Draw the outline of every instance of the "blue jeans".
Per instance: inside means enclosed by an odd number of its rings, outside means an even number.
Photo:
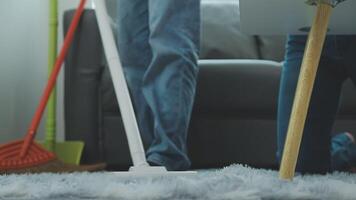
[[[187,147],[186,143],[188,126],[190,119],[195,92],[198,69],[197,61],[198,57],[200,29],[200,0],[118,0],[118,48],[133,101],[140,131],[146,150],[146,156],[149,163],[165,166],[169,170],[184,170],[190,168],[190,161],[187,155]]]
[[[297,164],[297,171],[303,173],[324,173],[336,170],[345,170],[352,165],[355,165],[356,154],[355,147],[345,135],[337,135],[332,138],[331,132],[338,108],[342,85],[346,79],[351,78],[355,84],[356,78],[356,58],[356,36],[328,36],[325,43],[313,90],[309,109],[302,140],[299,157]],[[286,49],[285,62],[282,70],[278,109],[278,143],[277,158],[281,160],[285,140],[294,97],[302,60],[307,38],[306,36],[289,36]]]

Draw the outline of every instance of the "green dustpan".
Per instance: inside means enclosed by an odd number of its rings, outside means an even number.
[[[47,107],[48,111],[46,125],[46,129],[45,140],[38,142],[44,147],[48,150],[55,153],[59,159],[66,163],[75,164],[79,165],[82,153],[84,146],[84,142],[80,141],[71,141],[57,142],[56,139],[56,89],[54,88],[49,99]],[[50,0],[50,5],[49,28],[49,40],[48,63],[48,69],[49,73],[51,72],[55,63],[56,58],[57,54],[57,38],[58,16],[58,0]]]
[[[51,146],[50,142],[45,140],[44,142],[40,142],[41,145],[48,150],[55,153],[59,160],[60,160],[66,163],[79,165],[80,163],[82,153],[84,146],[84,142],[78,141],[69,141],[59,142],[55,142],[52,149],[51,150]]]

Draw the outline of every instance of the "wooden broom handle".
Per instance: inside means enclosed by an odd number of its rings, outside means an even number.
[[[296,166],[306,118],[315,79],[325,39],[332,10],[332,6],[325,3],[319,3],[317,7],[317,11],[308,39],[305,51],[300,73],[291,114],[288,129],[279,175],[281,179],[292,180],[294,176]]]

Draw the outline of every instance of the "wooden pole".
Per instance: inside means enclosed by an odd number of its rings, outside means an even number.
[[[281,164],[279,175],[281,179],[292,180],[294,176],[296,166],[306,118],[317,70],[320,60],[321,54],[325,39],[332,10],[332,6],[326,3],[320,2],[317,6],[317,11],[308,39],[305,51],[300,73],[291,115],[286,139]]]

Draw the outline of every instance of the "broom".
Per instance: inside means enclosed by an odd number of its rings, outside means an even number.
[[[41,141],[40,144],[48,150],[55,153],[58,159],[66,163],[74,164],[79,165],[81,157],[84,146],[84,142],[80,141],[64,141],[62,142],[56,141],[56,89],[55,85],[49,98],[47,105],[47,111],[46,132],[44,141]],[[56,60],[57,52],[57,38],[58,16],[58,0],[50,0],[50,4],[49,27],[49,36],[48,59],[48,70],[50,75]]]
[[[34,141],[34,138],[46,105],[59,73],[60,69],[73,38],[83,12],[86,0],[81,0],[64,41],[64,43],[59,56],[56,61],[54,69],[52,72],[39,105],[34,116],[29,129],[24,139],[8,143],[0,146],[0,174],[19,173],[28,173],[51,172],[63,172],[86,171],[93,171],[102,169],[106,166],[104,164],[80,166],[68,164],[66,164],[58,160],[55,154],[46,150]]]

